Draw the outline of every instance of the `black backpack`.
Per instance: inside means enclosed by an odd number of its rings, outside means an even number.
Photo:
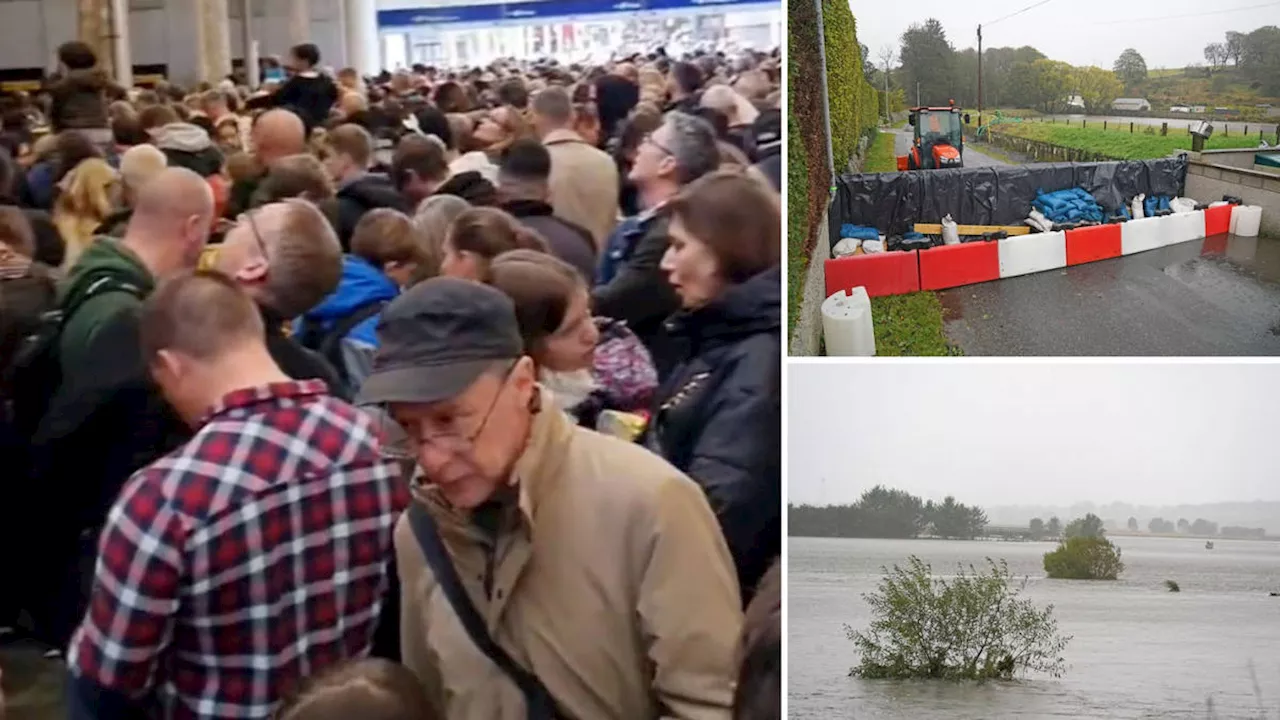
[[[13,436],[30,440],[36,432],[62,382],[60,355],[60,342],[62,333],[72,316],[91,299],[110,292],[125,292],[141,301],[144,296],[143,290],[112,275],[104,274],[91,280],[88,289],[71,305],[54,309],[44,313],[37,328],[21,341],[9,366],[3,369],[0,378],[0,399],[3,403],[0,421]]]
[[[342,351],[342,340],[360,324],[371,317],[378,315],[390,300],[378,300],[358,306],[349,313],[335,321],[327,329],[316,321],[304,317],[295,339],[305,347],[316,352],[326,359],[337,372],[342,382],[351,388],[353,382],[348,373]]]

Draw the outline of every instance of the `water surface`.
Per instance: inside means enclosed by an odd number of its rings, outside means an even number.
[[[1117,582],[1058,581],[1044,578],[1040,559],[1054,544],[920,540],[792,539],[788,547],[788,718],[865,718],[869,720],[965,720],[1067,718],[1219,718],[1280,720],[1280,597],[1269,597],[1267,592],[1280,589],[1280,543],[1218,540],[1209,552],[1203,540],[1117,537],[1127,569]],[[848,677],[858,657],[842,626],[865,629],[871,617],[861,594],[874,589],[882,566],[904,561],[912,553],[933,564],[935,574],[951,574],[958,563],[982,563],[984,557],[1005,558],[1014,574],[1031,578],[1024,595],[1041,605],[1053,603],[1061,632],[1075,636],[1063,653],[1069,668],[1060,680],[1042,677],[980,685],[970,683],[873,681]],[[1170,594],[1163,586],[1164,579],[1176,579],[1183,592]]]

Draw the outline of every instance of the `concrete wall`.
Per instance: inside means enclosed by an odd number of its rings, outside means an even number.
[[[1224,195],[1240,197],[1246,204],[1261,206],[1263,210],[1261,233],[1266,236],[1280,238],[1280,177],[1253,170],[1206,162],[1193,156],[1189,165],[1186,183],[1186,195],[1200,202],[1220,201]]]
[[[1257,149],[1250,148],[1248,149],[1216,150],[1208,150],[1199,154],[1200,158],[1205,162],[1216,165],[1222,165],[1244,169],[1252,169]]]
[[[171,69],[171,77],[178,82],[189,82],[197,71],[199,50],[198,33],[198,0],[130,0],[129,37],[134,65],[167,64]],[[56,47],[76,37],[76,0],[0,0],[0,68],[54,67]],[[346,66],[341,0],[310,0],[310,40],[320,47],[324,65]],[[255,31],[262,55],[282,55],[290,47],[288,3],[283,0],[252,0],[255,7]],[[239,0],[229,0],[231,55],[237,59],[243,56]]]

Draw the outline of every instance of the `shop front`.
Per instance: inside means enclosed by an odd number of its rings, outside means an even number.
[[[614,57],[647,52],[662,46],[671,57],[695,50],[734,52],[743,49],[769,50],[781,43],[783,15],[779,4],[747,0],[548,0],[527,2],[385,10],[377,14],[385,68],[400,68],[418,63],[443,67],[481,66],[500,58],[554,58],[563,63],[602,63]]]

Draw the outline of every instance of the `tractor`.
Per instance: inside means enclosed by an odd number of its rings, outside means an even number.
[[[950,106],[942,107],[916,107],[910,109],[909,122],[914,127],[912,147],[908,155],[897,157],[898,170],[957,168],[963,167],[963,134],[961,121],[968,124],[969,116],[956,107],[953,100]]]

